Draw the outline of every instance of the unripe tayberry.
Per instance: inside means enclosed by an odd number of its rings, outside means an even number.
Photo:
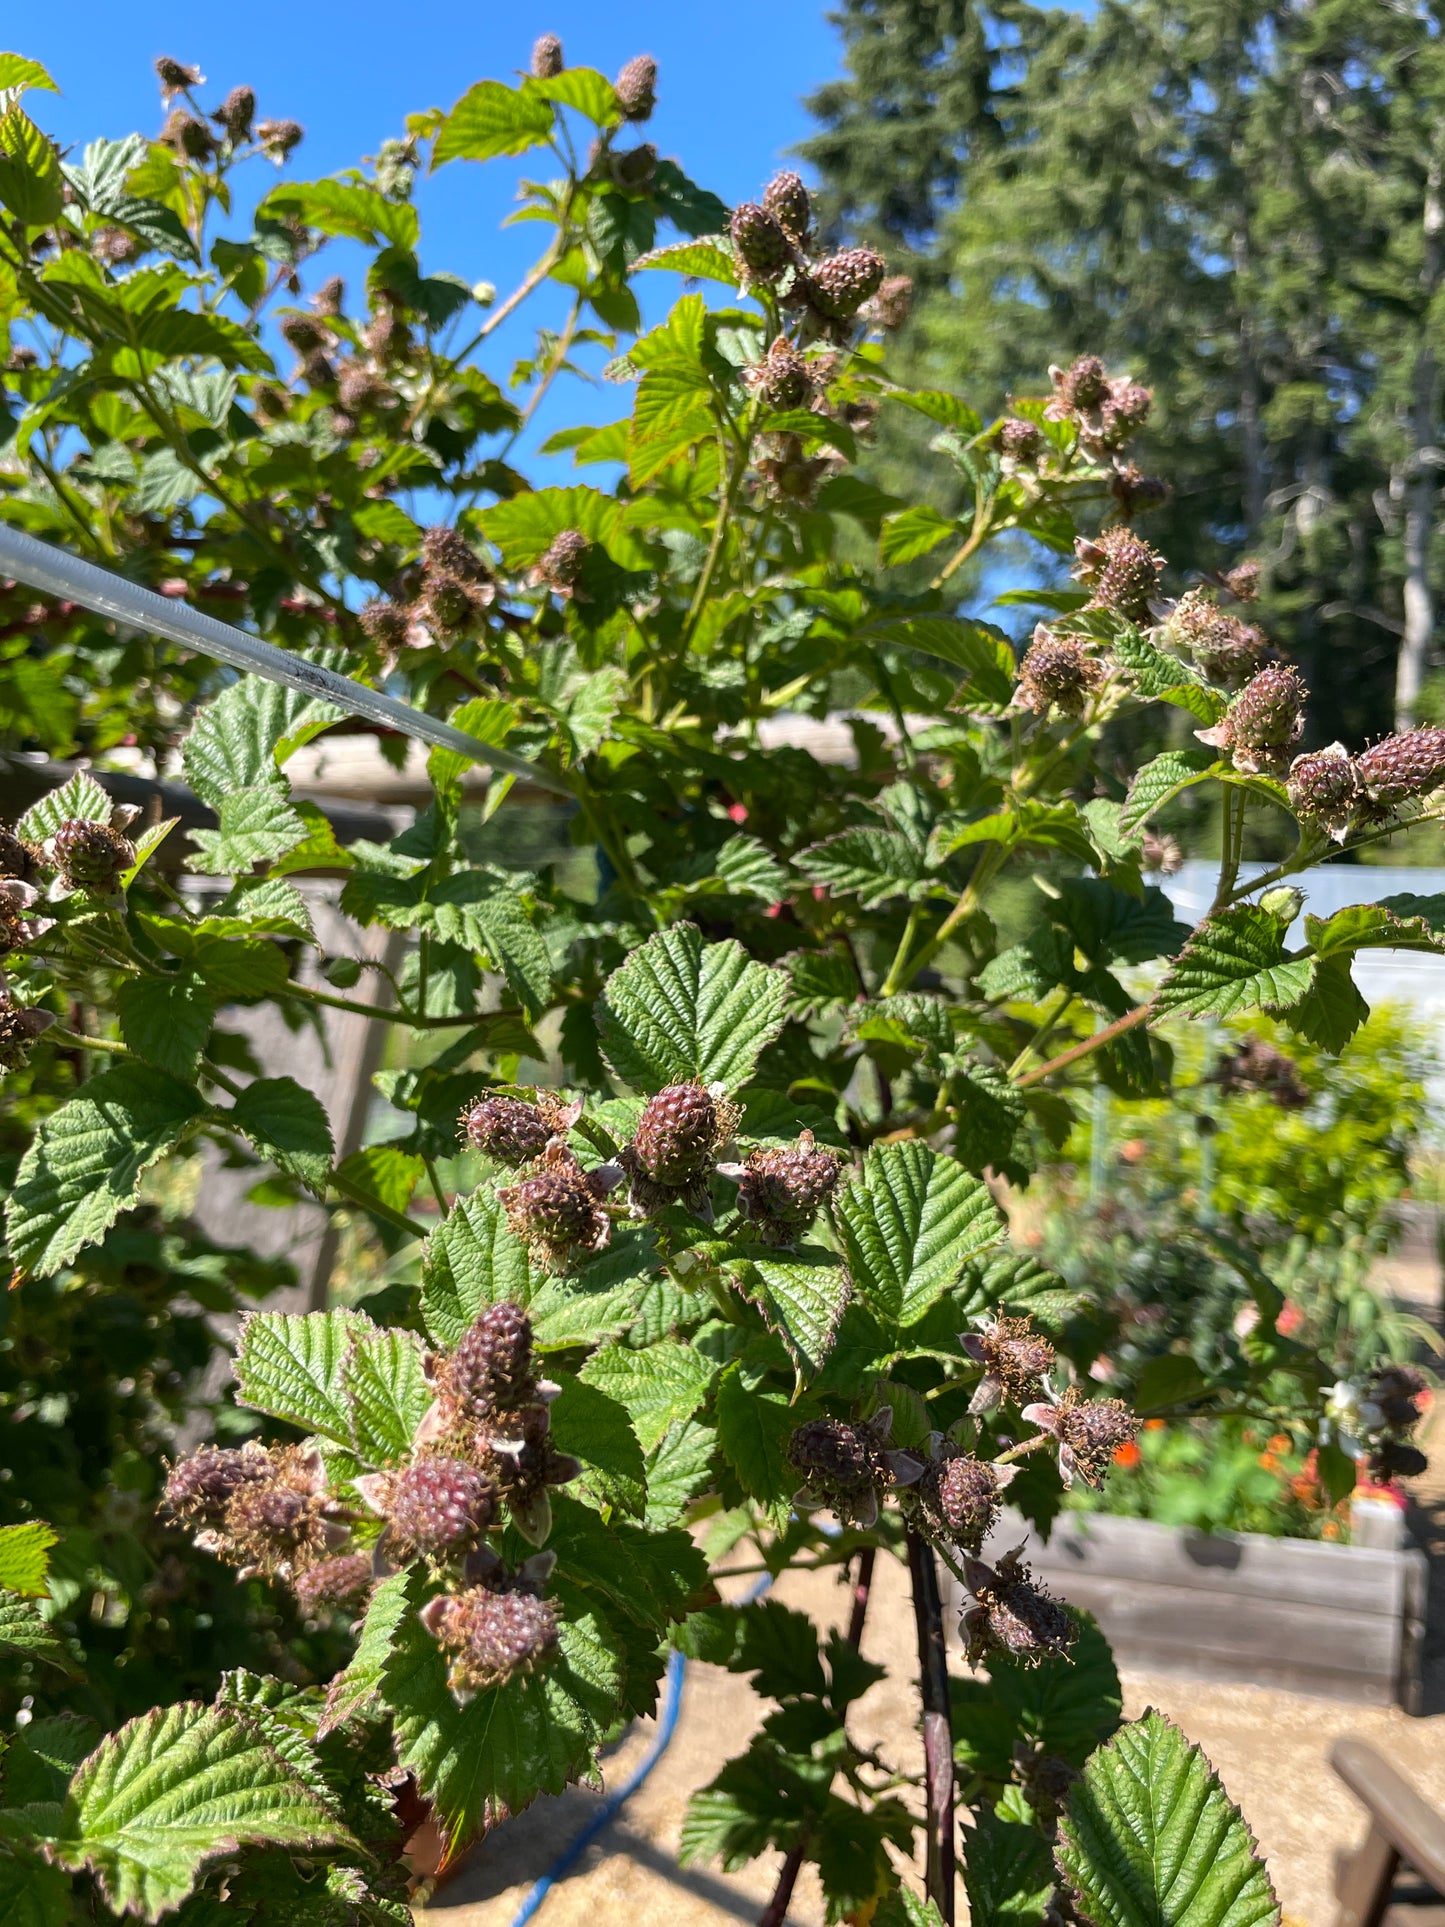
[[[526,1312],[518,1305],[504,1301],[485,1308],[440,1369],[439,1381],[468,1418],[488,1424],[502,1414],[516,1411],[536,1400],[532,1327]]]
[[[1020,664],[1018,698],[1021,705],[1041,715],[1053,708],[1070,717],[1082,714],[1091,693],[1104,680],[1104,666],[1090,654],[1082,641],[1074,636],[1056,634],[1041,626]]]
[[[285,160],[304,137],[304,130],[297,122],[290,120],[264,120],[256,127],[256,136],[266,155],[278,164]]]
[[[656,103],[657,62],[650,55],[640,55],[627,62],[618,74],[614,86],[625,120],[632,122],[642,122],[650,118]]]
[[[1384,808],[1431,793],[1445,783],[1445,727],[1427,726],[1388,737],[1366,749],[1356,759],[1356,769],[1364,791],[1372,802]]]
[[[808,280],[812,302],[819,312],[832,319],[845,320],[852,318],[867,300],[878,292],[886,272],[886,263],[881,255],[868,248],[853,248],[838,253],[825,259],[814,268]]]
[[[497,1498],[495,1484],[480,1470],[458,1459],[439,1455],[420,1459],[400,1472],[392,1480],[385,1512],[393,1535],[406,1548],[429,1555],[449,1555],[469,1548],[494,1520]]]
[[[911,312],[914,293],[913,279],[906,275],[896,275],[885,278],[868,305],[868,313],[878,327],[887,332],[896,332],[904,326]]]
[[[52,1014],[41,1009],[21,1007],[14,1004],[7,994],[0,992],[0,1069],[18,1069],[27,1061],[32,1047],[37,1038],[56,1021]]]
[[[159,143],[169,147],[178,155],[198,162],[207,160],[216,150],[217,143],[203,121],[183,109],[177,107],[169,116],[158,138]]]
[[[1090,410],[1100,407],[1109,391],[1106,366],[1098,356],[1085,355],[1076,359],[1067,370],[1051,370],[1058,397],[1069,409]]]
[[[718,1110],[713,1095],[700,1083],[671,1085],[648,1100],[639,1118],[631,1149],[639,1165],[650,1178],[665,1184],[684,1184],[707,1168],[718,1134]]]
[[[1026,419],[1009,417],[1001,423],[998,433],[1001,451],[1008,458],[1020,464],[1034,461],[1043,449],[1043,435],[1037,424]]]
[[[978,1330],[961,1336],[960,1343],[966,1356],[984,1367],[984,1375],[969,1409],[976,1414],[990,1411],[1003,1402],[1021,1406],[1034,1392],[1056,1359],[1053,1346],[1033,1328],[1030,1318],[999,1316],[984,1322]]]
[[[50,841],[49,850],[67,887],[105,891],[113,888],[121,876],[136,863],[136,848],[127,838],[107,825],[83,819],[71,819],[60,826]]]
[[[749,378],[754,390],[775,410],[793,410],[804,406],[813,396],[813,381],[806,358],[793,347],[784,336],[779,336],[772,344],[766,356],[752,369]]]
[[[546,1269],[567,1270],[581,1252],[601,1250],[610,1240],[610,1221],[601,1204],[601,1180],[584,1173],[572,1153],[557,1141],[548,1145],[538,1169],[514,1185],[500,1189],[497,1194],[514,1234],[527,1244],[534,1261]]]
[[[1139,1421],[1123,1402],[1115,1399],[1081,1399],[1071,1387],[1053,1409],[1060,1448],[1060,1467],[1096,1486],[1103,1482],[1118,1448],[1132,1441],[1139,1430]],[[1031,1406],[1026,1417],[1038,1409]]]
[[[541,584],[558,591],[570,591],[577,583],[591,546],[589,539],[580,531],[573,529],[559,532],[535,565],[535,575]]]
[[[1256,560],[1247,559],[1228,571],[1224,578],[1225,587],[1240,601],[1253,601],[1258,595],[1263,566]]]
[[[1256,671],[1266,639],[1258,629],[1221,607],[1206,590],[1196,588],[1190,590],[1177,602],[1163,630],[1163,641],[1184,650],[1210,680],[1238,688]]]
[[[545,79],[556,77],[564,70],[563,44],[557,34],[545,33],[537,38],[533,46],[530,64],[531,73],[534,77]]]
[[[966,1656],[974,1663],[992,1651],[1003,1651],[1028,1664],[1066,1651],[1076,1636],[1075,1626],[1065,1609],[1037,1586],[1016,1552],[1005,1554],[993,1567],[973,1558],[965,1562],[965,1572],[973,1603],[964,1611],[963,1624]]]
[[[439,1597],[423,1609],[422,1619],[443,1650],[452,1655],[451,1684],[456,1692],[468,1694],[489,1690],[546,1662],[558,1648],[558,1626],[555,1606],[525,1590],[496,1591],[479,1586],[458,1595]]]
[[[1284,748],[1300,733],[1302,707],[1308,692],[1294,670],[1276,666],[1259,672],[1248,682],[1230,706],[1226,718],[1229,746],[1254,751]]]
[[[1096,540],[1078,539],[1075,545],[1080,564],[1079,573],[1093,590],[1092,606],[1112,610],[1131,621],[1142,622],[1148,618],[1150,601],[1157,593],[1164,560],[1148,544],[1126,527],[1115,527],[1102,532]]]
[[[837,1419],[821,1418],[806,1422],[794,1430],[786,1447],[790,1463],[804,1478],[809,1488],[830,1505],[842,1504],[850,1508],[874,1492],[878,1473],[878,1453],[867,1431]]]
[[[198,66],[180,62],[168,56],[159,56],[154,63],[155,71],[160,82],[162,90],[165,95],[204,84],[204,76]]]
[[[804,1130],[796,1147],[759,1149],[750,1153],[740,1170],[738,1203],[743,1216],[752,1222],[765,1243],[791,1244],[838,1188],[841,1165],[838,1153],[817,1148],[812,1132]]]
[[[248,86],[241,85],[232,89],[214,116],[234,145],[244,142],[252,132],[256,103],[254,90]]]
[[[791,241],[800,246],[806,242],[811,225],[812,215],[810,196],[800,176],[794,171],[782,171],[774,177],[763,191],[762,207],[773,218]]]
[[[749,281],[771,283],[780,277],[792,260],[792,250],[785,232],[775,217],[758,204],[744,202],[735,208],[730,221],[730,232],[735,255]]]
[[[25,843],[7,826],[0,825],[0,878],[14,878],[28,882],[36,875],[38,851],[33,846]]]
[[[1000,1508],[1004,1481],[992,1464],[963,1453],[946,1460],[925,1478],[925,1494],[932,1502],[952,1538],[960,1545],[977,1551],[993,1526]]]
[[[358,612],[358,621],[369,641],[386,655],[394,654],[408,643],[411,627],[411,617],[404,607],[388,599],[374,598],[367,601]]]
[[[292,1589],[302,1611],[310,1616],[356,1602],[369,1590],[373,1580],[373,1564],[370,1556],[360,1553],[337,1555],[321,1561],[300,1574],[293,1582]]]
[[[460,1119],[462,1135],[478,1151],[503,1163],[514,1166],[523,1164],[540,1155],[553,1133],[538,1107],[524,1100],[502,1094],[491,1094],[478,1099],[464,1110]]]
[[[203,1447],[171,1468],[162,1494],[161,1509],[175,1519],[188,1523],[216,1526],[222,1522],[229,1501],[242,1485],[270,1476],[271,1464],[265,1449],[255,1442],[236,1448]]]
[[[1303,820],[1318,824],[1339,840],[1343,840],[1350,819],[1357,805],[1363,798],[1363,787],[1355,762],[1338,743],[1325,749],[1295,758],[1289,769],[1287,788],[1291,805]]]
[[[291,314],[284,317],[279,324],[282,337],[298,354],[308,355],[323,349],[331,344],[333,337],[316,318],[302,314]]]

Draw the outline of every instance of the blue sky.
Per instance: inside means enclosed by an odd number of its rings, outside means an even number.
[[[31,95],[28,105],[39,121],[64,144],[157,129],[161,118],[152,62],[159,53],[200,65],[208,80],[199,97],[209,107],[238,82],[255,87],[261,115],[302,121],[307,137],[287,168],[289,178],[311,179],[351,165],[389,135],[400,135],[407,112],[452,103],[479,77],[507,78],[527,64],[532,41],[543,30],[561,35],[569,64],[595,66],[612,75],[631,55],[648,51],[660,62],[659,104],[646,136],[729,203],[754,196],[790,146],[810,130],[800,98],[838,69],[839,43],[822,7],[793,0],[729,0],[708,9],[679,0],[515,0],[506,6],[488,0],[260,0],[203,9],[139,0],[120,6],[73,0],[13,15],[7,44],[47,65],[63,95]],[[453,165],[418,185],[423,267],[494,282],[503,293],[524,273],[545,236],[534,224],[501,230],[525,161]],[[488,372],[503,381],[511,356],[529,347],[532,328],[566,306],[560,297],[531,305],[525,326],[498,333],[506,352],[487,359]],[[614,390],[570,400],[577,418],[605,420],[623,399]],[[256,163],[250,191],[257,196],[277,178],[267,163]],[[654,277],[656,310],[678,290],[672,277]],[[561,397],[537,424],[542,432],[567,416]]]

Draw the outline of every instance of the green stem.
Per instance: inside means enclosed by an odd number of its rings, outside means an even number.
[[[922,906],[916,902],[910,907],[904,929],[900,937],[896,951],[880,993],[881,997],[895,994],[890,987],[902,974],[905,969],[908,957],[916,936],[922,912]]]
[[[742,446],[731,472],[727,488],[720,506],[707,556],[685,619],[677,654],[680,658],[686,654],[712,586],[721,557],[725,538],[746,472],[750,435],[744,432]],[[747,419],[745,415],[744,426],[746,432]]]
[[[354,1185],[337,1171],[333,1171],[328,1180],[329,1188],[347,1202],[360,1208],[422,1241],[429,1236],[429,1228]]]
[[[135,1058],[135,1053],[122,1043],[86,1035],[57,1024],[49,1027],[42,1035],[49,1041],[124,1058]]]
[[[882,996],[897,994],[937,955],[961,923],[974,912],[984,891],[1008,856],[1011,846],[1004,844],[987,846],[979,859],[972,877],[957,902],[931,938],[900,968],[896,962],[880,992]]]
[[[1145,1022],[1155,1012],[1152,1000],[1137,1007],[1083,1041],[1016,1080],[1020,1088],[1029,1087],[1055,1072],[1072,1064]]]
[[[1008,1077],[1012,1080],[1017,1078],[1031,1058],[1038,1053],[1048,1036],[1061,1020],[1074,1000],[1074,991],[1064,988],[1058,992],[1052,1008],[1046,1011],[1029,1042],[1025,1045],[1009,1068]]]
[[[442,1215],[446,1215],[450,1207],[439,1177],[434,1159],[429,1156],[424,1156],[423,1160],[429,1184],[435,1200]]]

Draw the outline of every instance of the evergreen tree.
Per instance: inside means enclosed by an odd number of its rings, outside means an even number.
[[[1180,567],[1208,572],[1251,552],[1266,560],[1264,616],[1278,644],[1301,662],[1326,729],[1356,739],[1418,713],[1442,563],[1437,501],[1441,398],[1433,341],[1440,318],[1445,215],[1441,186],[1445,83],[1440,7],[1359,6],[1358,0],[1107,0],[1090,18],[1027,6],[955,20],[945,46],[936,5],[897,0],[890,6],[851,5],[841,19],[850,79],[813,97],[831,132],[809,146],[845,226],[911,221],[916,245],[933,238],[934,264],[904,349],[944,386],[967,381],[1002,407],[1009,391],[1040,392],[1047,362],[1090,351],[1155,386],[1161,402],[1140,456],[1165,448],[1174,497],[1148,527]],[[923,49],[923,77],[904,71],[908,47]]]

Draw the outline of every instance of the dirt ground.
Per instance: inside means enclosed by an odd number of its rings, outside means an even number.
[[[1270,1868],[1289,1927],[1328,1927],[1334,1916],[1332,1858],[1364,1835],[1362,1812],[1327,1763],[1334,1739],[1352,1733],[1375,1745],[1435,1805],[1445,1812],[1445,1470],[1445,1423],[1433,1427],[1436,1460],[1412,1517],[1413,1534],[1432,1556],[1423,1716],[1250,1685],[1220,1685],[1133,1671],[1121,1653],[1126,1717],[1155,1706],[1201,1744],[1250,1823]],[[775,1883],[777,1857],[730,1876],[714,1866],[679,1868],[676,1856],[687,1798],[744,1746],[766,1709],[745,1681],[703,1664],[689,1665],[677,1733],[654,1772],[566,1878],[551,1889],[537,1916],[545,1927],[724,1927],[731,1922],[755,1922]],[[421,1917],[436,1927],[510,1927],[530,1889],[596,1812],[599,1794],[576,1788],[509,1821],[479,1848]],[[895,1670],[857,1705],[849,1730],[905,1766],[921,1766],[914,1685],[914,1629],[904,1570],[894,1561],[880,1561],[862,1650]],[[845,1596],[831,1576],[801,1574],[785,1579],[775,1595],[834,1626],[846,1617]],[[1438,1317],[1440,1276],[1424,1252],[1393,1259],[1387,1287]],[[605,1763],[607,1787],[623,1784],[649,1750],[655,1728],[643,1722]],[[805,1869],[787,1918],[793,1927],[821,1927],[824,1911],[816,1882]]]

